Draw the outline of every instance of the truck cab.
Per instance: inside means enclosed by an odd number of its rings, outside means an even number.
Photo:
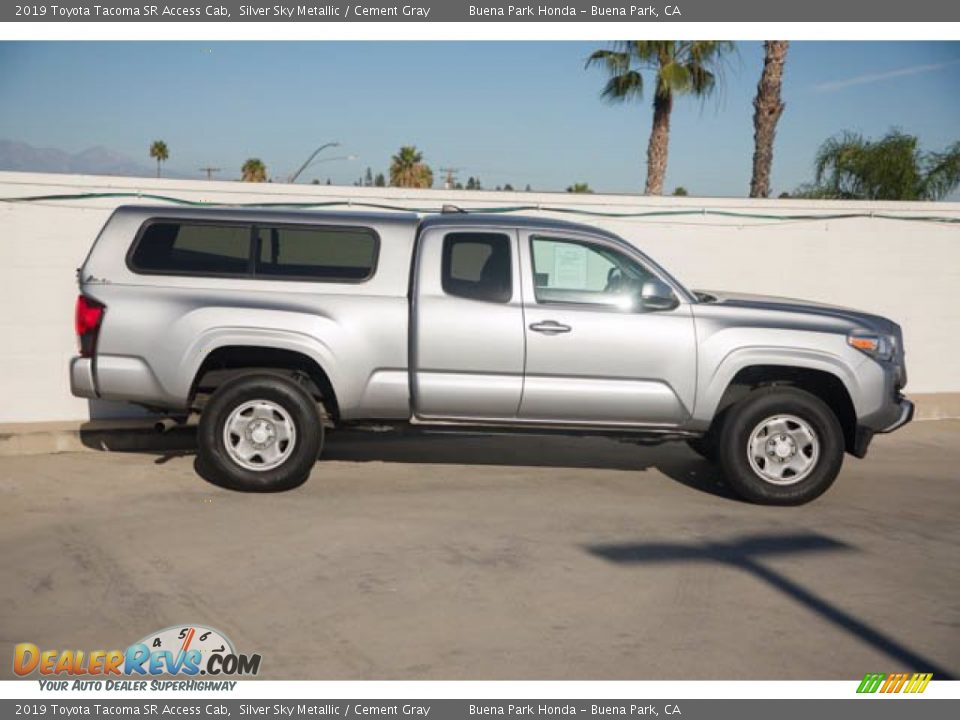
[[[412,404],[417,419],[539,425],[676,428],[690,420],[695,401],[696,345],[690,295],[669,275],[621,239],[595,229],[563,223],[508,217],[475,218],[467,214],[427,219],[420,227],[412,288],[411,329]]]

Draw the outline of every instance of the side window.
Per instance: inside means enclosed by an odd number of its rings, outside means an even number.
[[[211,224],[174,221],[150,222],[143,230],[130,259],[130,265],[135,271],[144,273],[219,274],[247,274],[249,266],[251,231],[248,225]]]
[[[442,257],[442,287],[446,294],[482,301],[504,303],[512,298],[512,266],[509,236],[505,234],[473,232],[456,232],[447,234],[444,239]]]
[[[538,303],[567,303],[599,305],[627,311],[642,310],[641,290],[646,282],[656,277],[631,257],[605,245],[570,239],[536,236],[530,240],[534,276],[535,296]]]
[[[255,266],[255,275],[264,277],[291,278],[339,282],[356,282],[368,279],[374,273],[378,251],[378,237],[373,231],[365,228],[307,227],[282,226],[278,227],[258,227],[259,251]]]

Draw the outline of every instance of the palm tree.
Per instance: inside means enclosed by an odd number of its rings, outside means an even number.
[[[648,195],[662,195],[667,164],[670,120],[675,95],[688,94],[703,98],[711,94],[715,87],[723,55],[733,50],[734,44],[728,41],[618,41],[612,49],[597,50],[588,58],[587,65],[602,63],[610,77],[602,93],[603,97],[615,103],[642,97],[644,69],[653,72],[656,85],[653,100],[653,120],[647,154],[647,177],[645,191]]]
[[[920,150],[918,138],[893,129],[879,140],[871,141],[859,134],[847,131],[825,141],[820,147],[815,160],[815,183],[799,189],[795,195],[801,197],[876,200],[940,200],[960,186],[960,141],[954,143],[941,152],[924,152]]]
[[[398,153],[391,158],[390,175],[390,185],[396,187],[419,188],[430,188],[433,183],[433,173],[430,167],[422,162],[423,158],[422,153],[414,146],[403,146]]]
[[[169,153],[168,148],[165,142],[161,140],[156,140],[151,145],[149,151],[149,156],[157,160],[157,177],[159,178],[161,174],[161,164],[169,159]]]
[[[769,197],[770,178],[773,156],[773,146],[777,124],[785,106],[781,99],[783,72],[789,41],[766,41],[764,65],[754,101],[754,133],[755,149],[753,159],[753,168],[750,189],[750,197]]]
[[[242,182],[255,182],[259,183],[266,182],[267,178],[267,172],[265,164],[258,158],[248,158],[242,167]]]

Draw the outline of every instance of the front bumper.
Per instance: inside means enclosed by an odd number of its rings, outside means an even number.
[[[877,431],[881,433],[887,433],[892,432],[912,421],[915,411],[914,403],[904,398],[900,398],[898,402],[899,410],[899,414],[895,421],[886,427]]]
[[[875,433],[890,433],[912,421],[915,411],[914,403],[899,395],[896,401],[890,406],[886,424],[877,429],[860,424],[856,428],[853,445],[849,450],[855,457],[864,458]]]

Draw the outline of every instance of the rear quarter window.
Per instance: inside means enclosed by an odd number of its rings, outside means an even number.
[[[372,230],[360,227],[282,226],[259,226],[258,231],[258,249],[255,270],[256,277],[266,279],[299,279],[338,282],[360,282],[372,276],[376,267],[378,251],[378,237]]]
[[[129,257],[129,265],[134,271],[142,273],[224,275],[243,275],[248,273],[251,253],[251,229],[249,225],[234,224],[196,223],[176,221],[151,221],[143,227]]]

